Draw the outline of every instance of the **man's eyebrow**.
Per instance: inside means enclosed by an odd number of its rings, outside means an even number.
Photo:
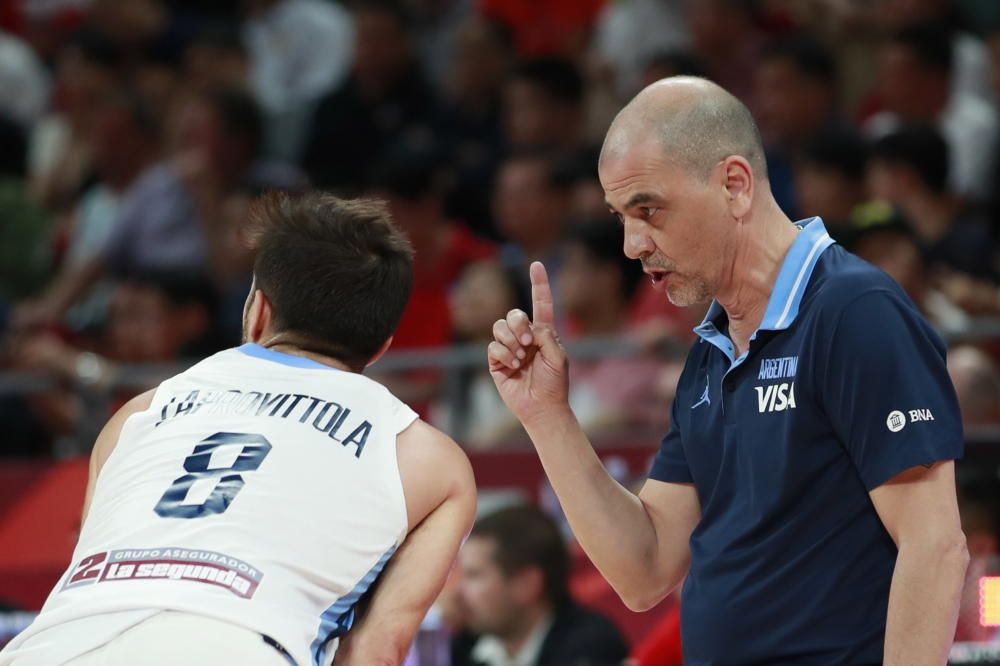
[[[629,209],[649,203],[653,202],[658,200],[656,196],[647,192],[638,192],[631,196],[625,204],[625,208]]]
[[[624,207],[625,210],[646,204],[655,202],[659,203],[660,201],[658,197],[651,193],[645,192],[639,192],[634,194],[629,198]],[[617,213],[617,209],[606,199],[604,203],[612,213]]]

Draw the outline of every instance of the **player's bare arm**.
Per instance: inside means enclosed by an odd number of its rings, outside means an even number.
[[[397,455],[407,508],[409,533],[382,576],[364,615],[342,641],[336,656],[336,666],[360,664],[396,665],[402,663],[424,616],[440,591],[463,538],[468,534],[475,516],[476,502],[475,482],[468,459],[455,442],[419,419],[397,437]]]
[[[689,538],[701,514],[697,495],[692,485],[649,481],[637,497],[609,476],[568,405],[568,357],[557,339],[551,290],[544,266],[536,262],[530,267],[534,320],[521,310],[513,310],[494,325],[494,339],[488,350],[490,372],[504,401],[526,428],[575,534],[587,554],[630,609],[643,610],[653,606],[679,584],[687,570],[690,557]]]
[[[152,389],[131,399],[116,412],[101,431],[96,440],[90,456],[88,481],[83,508],[83,519],[86,520],[98,475],[117,444],[123,426],[129,417],[136,413],[148,410],[156,389]]]
[[[903,666],[938,665],[946,662],[956,626],[961,591],[969,556],[961,528],[955,486],[954,461],[943,461],[928,467],[919,466],[903,472],[870,493],[876,511],[899,549],[890,590],[885,642],[885,666]]]

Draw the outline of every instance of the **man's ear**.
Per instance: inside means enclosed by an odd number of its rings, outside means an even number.
[[[722,183],[727,193],[727,202],[731,215],[738,220],[743,218],[751,211],[755,184],[752,167],[746,159],[740,156],[729,156],[722,161],[721,168]]]
[[[390,336],[382,345],[372,358],[371,358],[366,365],[367,368],[372,365],[380,359],[390,347],[393,341],[393,336]]]
[[[262,290],[256,289],[247,311],[247,326],[246,335],[249,342],[259,342],[264,336],[264,332],[270,329],[273,319],[273,309],[269,300]]]

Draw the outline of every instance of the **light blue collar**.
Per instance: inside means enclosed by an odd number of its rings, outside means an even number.
[[[255,343],[246,343],[236,349],[246,355],[294,367],[312,369],[338,370],[338,369],[318,362],[308,358],[278,351],[264,347]]]
[[[773,289],[761,324],[750,340],[755,339],[761,330],[775,331],[787,329],[795,319],[809,279],[822,252],[834,242],[818,216],[794,223],[802,229],[791,246],[783,262]],[[730,338],[719,331],[716,323],[725,313],[721,305],[713,300],[703,321],[694,331],[700,338],[716,346],[725,353],[734,367],[745,357],[745,353],[738,359],[734,358],[734,348]]]

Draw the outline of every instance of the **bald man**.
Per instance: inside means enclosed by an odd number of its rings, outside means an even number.
[[[648,610],[682,583],[682,632],[686,665],[756,664],[938,666],[945,663],[955,628],[960,591],[968,558],[957,509],[953,461],[962,455],[963,437],[954,391],[945,368],[945,346],[892,279],[833,243],[818,217],[794,223],[781,212],[769,189],[760,136],[747,109],[726,91],[704,80],[680,77],[662,80],[643,90],[616,118],[607,134],[598,169],[608,204],[625,228],[624,253],[642,262],[654,285],[675,305],[712,301],[679,381],[670,426],[646,483],[637,497],[614,481],[602,466],[567,403],[567,359],[555,331],[551,294],[544,266],[532,264],[533,320],[517,309],[495,323],[488,364],[501,396],[529,433],[575,533],[588,555],[632,610]]]

